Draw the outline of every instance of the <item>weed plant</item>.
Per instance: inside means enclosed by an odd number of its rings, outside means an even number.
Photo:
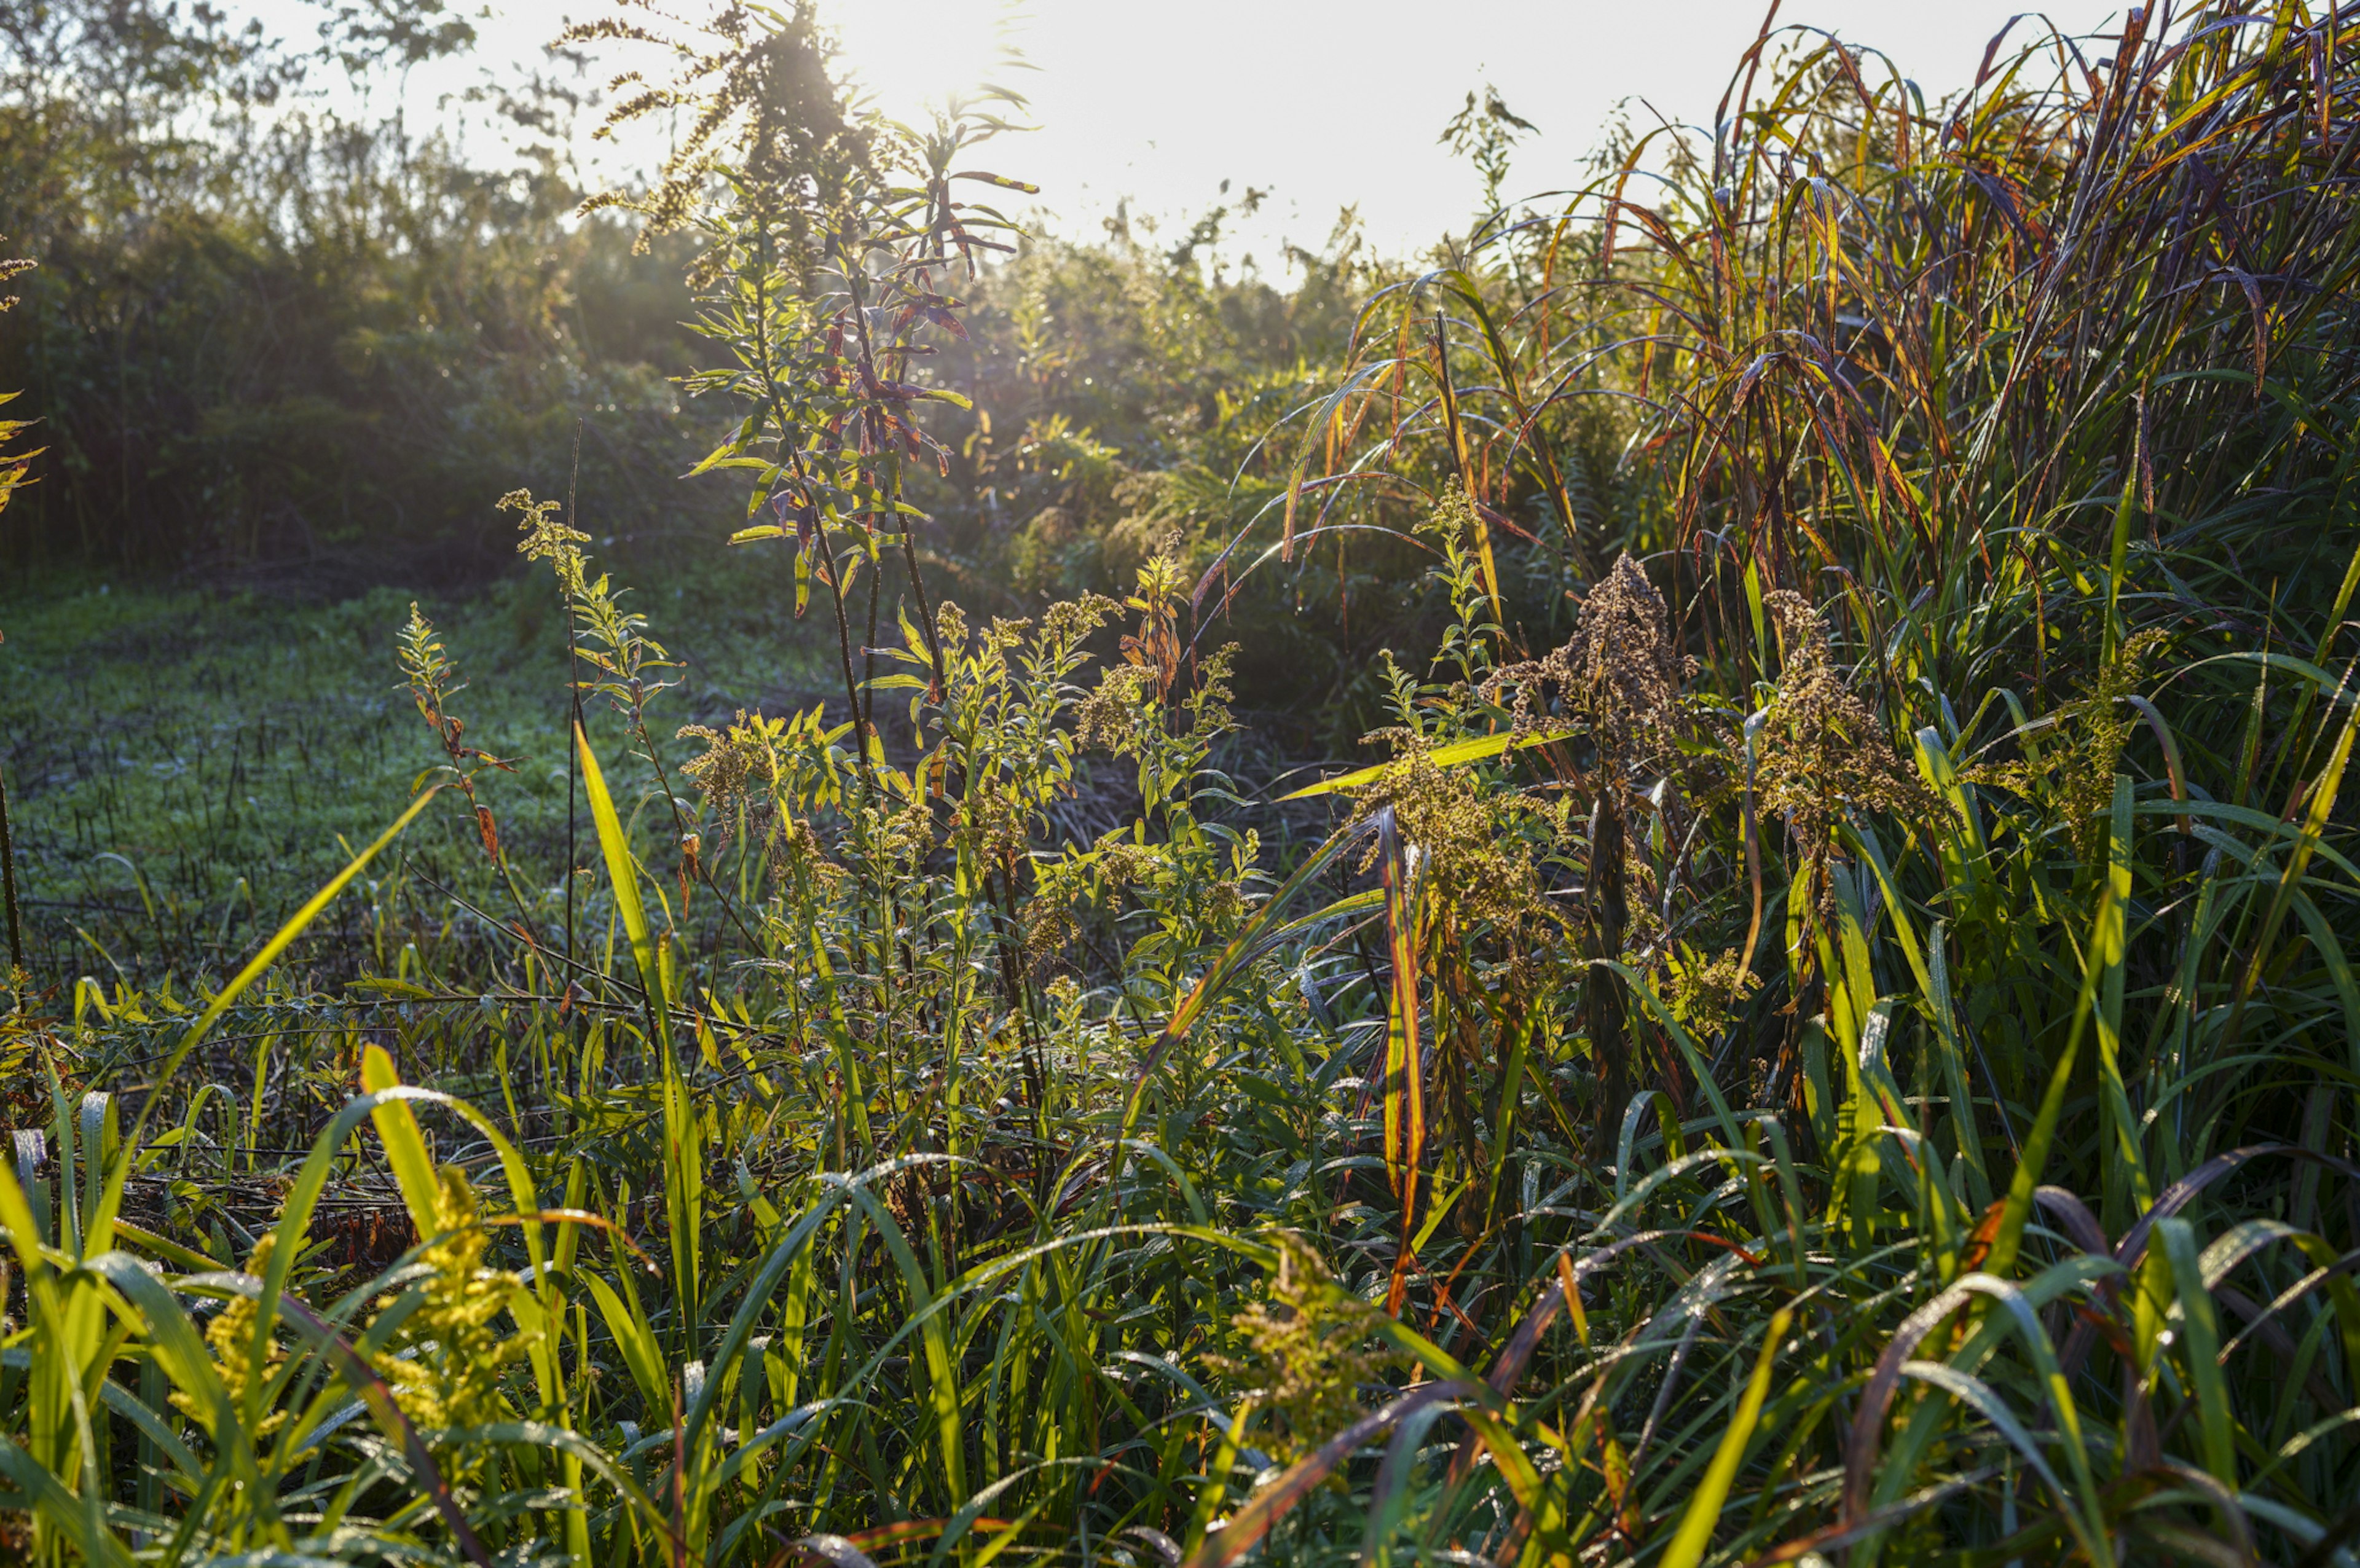
[[[2040,38],[1939,108],[1865,51],[1765,29],[1713,128],[1635,146],[1562,204],[1503,214],[1445,267],[1370,300],[1351,370],[1273,433],[1291,469],[1260,524],[1207,572],[1150,550],[1129,590],[983,622],[923,582],[914,473],[945,469],[924,351],[959,340],[962,278],[1008,231],[962,180],[1001,103],[912,132],[845,114],[808,13],[726,13],[712,34],[664,33],[643,10],[582,38],[633,46],[697,127],[643,208],[697,236],[712,394],[742,410],[709,466],[752,475],[744,551],[819,624],[834,703],[679,725],[673,650],[561,506],[509,498],[564,640],[570,843],[556,878],[502,826],[519,789],[426,615],[390,616],[423,774],[407,806],[234,975],[160,987],[28,975],[5,1022],[16,1159],[0,1176],[12,1262],[0,1467],[43,1561],[1089,1562],[1896,1563],[2345,1563],[2360,1532],[2360,1170],[2351,1162],[2360,1030],[2346,768],[2360,719],[2342,632],[2360,573],[2351,495],[2355,22],[2283,1],[2133,17],[2103,53]],[[1238,582],[1339,549],[1350,526],[1424,555],[1441,635],[1372,660],[1384,757],[1268,806],[1218,750],[1233,724],[1218,608]],[[293,945],[432,817],[478,861],[478,942],[330,985]],[[1071,809],[1110,773],[1136,792],[1111,829]]]

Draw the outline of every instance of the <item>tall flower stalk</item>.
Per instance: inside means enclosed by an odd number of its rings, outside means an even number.
[[[857,110],[835,68],[830,43],[807,0],[784,13],[729,8],[705,28],[658,29],[617,18],[569,28],[568,40],[625,39],[665,51],[674,72],[661,87],[630,71],[616,81],[639,88],[610,114],[605,131],[660,111],[690,111],[693,128],[646,197],[597,197],[589,206],[629,206],[655,228],[694,227],[704,245],[692,277],[701,290],[694,329],[720,351],[721,363],[686,378],[691,395],[726,394],[745,405],[745,416],[694,470],[745,469],[754,475],[737,546],[784,541],[793,550],[794,614],[805,613],[814,578],[828,588],[864,789],[876,796],[874,691],[854,657],[868,664],[886,556],[898,553],[931,665],[930,700],[940,702],[946,670],[922,572],[916,528],[928,519],[907,497],[911,464],[947,469],[948,453],[919,417],[927,402],[969,407],[964,395],[924,378],[918,365],[947,339],[966,339],[955,282],[974,277],[978,253],[1010,250],[1015,225],[998,209],[961,198],[967,185],[1030,192],[1036,188],[966,165],[969,153],[1005,128],[1022,101],[999,89],[947,104],[923,131]],[[867,633],[855,644],[851,596],[861,571],[871,572]]]

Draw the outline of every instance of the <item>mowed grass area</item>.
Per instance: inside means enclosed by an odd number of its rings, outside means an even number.
[[[32,969],[144,983],[235,964],[399,812],[443,753],[418,714],[395,662],[395,639],[414,601],[437,626],[466,684],[451,707],[465,723],[464,740],[513,765],[486,776],[481,792],[521,862],[554,872],[566,860],[568,713],[563,602],[546,583],[506,580],[455,602],[387,586],[335,603],[82,582],[0,600],[0,765],[6,767]],[[649,572],[653,587],[629,596],[679,666],[661,711],[672,724],[728,718],[738,707],[804,708],[820,700],[818,648],[734,561],[678,563]],[[464,935],[470,918],[433,887],[481,893],[483,857],[464,812],[432,812],[405,840],[405,856],[305,936],[309,948],[348,964],[398,964],[402,942]],[[642,782],[618,746],[618,789]]]

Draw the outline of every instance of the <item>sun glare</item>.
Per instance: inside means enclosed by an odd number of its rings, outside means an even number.
[[[984,82],[1004,76],[1002,53],[1009,42],[1014,7],[1001,0],[903,0],[890,5],[871,0],[831,0],[823,14],[842,38],[847,63],[862,86],[888,114],[900,117],[917,115],[953,98],[974,93]]]

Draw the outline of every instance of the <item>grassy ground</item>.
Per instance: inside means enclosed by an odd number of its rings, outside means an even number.
[[[143,979],[236,958],[283,920],[406,804],[421,773],[442,759],[394,667],[394,637],[416,595],[394,586],[329,604],[87,583],[12,593],[0,607],[0,757],[11,792],[34,970]],[[533,866],[562,866],[567,822],[563,624],[545,584],[502,582],[466,602],[421,601],[468,684],[453,707],[467,723],[466,738],[515,766],[483,785],[503,834]],[[762,705],[774,713],[820,701],[819,644],[772,607],[746,574],[695,563],[646,571],[650,585],[634,600],[681,667],[664,712],[672,725]],[[410,877],[469,887],[482,862],[463,813],[434,816],[407,840]],[[350,946],[369,913],[354,903],[314,940],[325,950]]]

